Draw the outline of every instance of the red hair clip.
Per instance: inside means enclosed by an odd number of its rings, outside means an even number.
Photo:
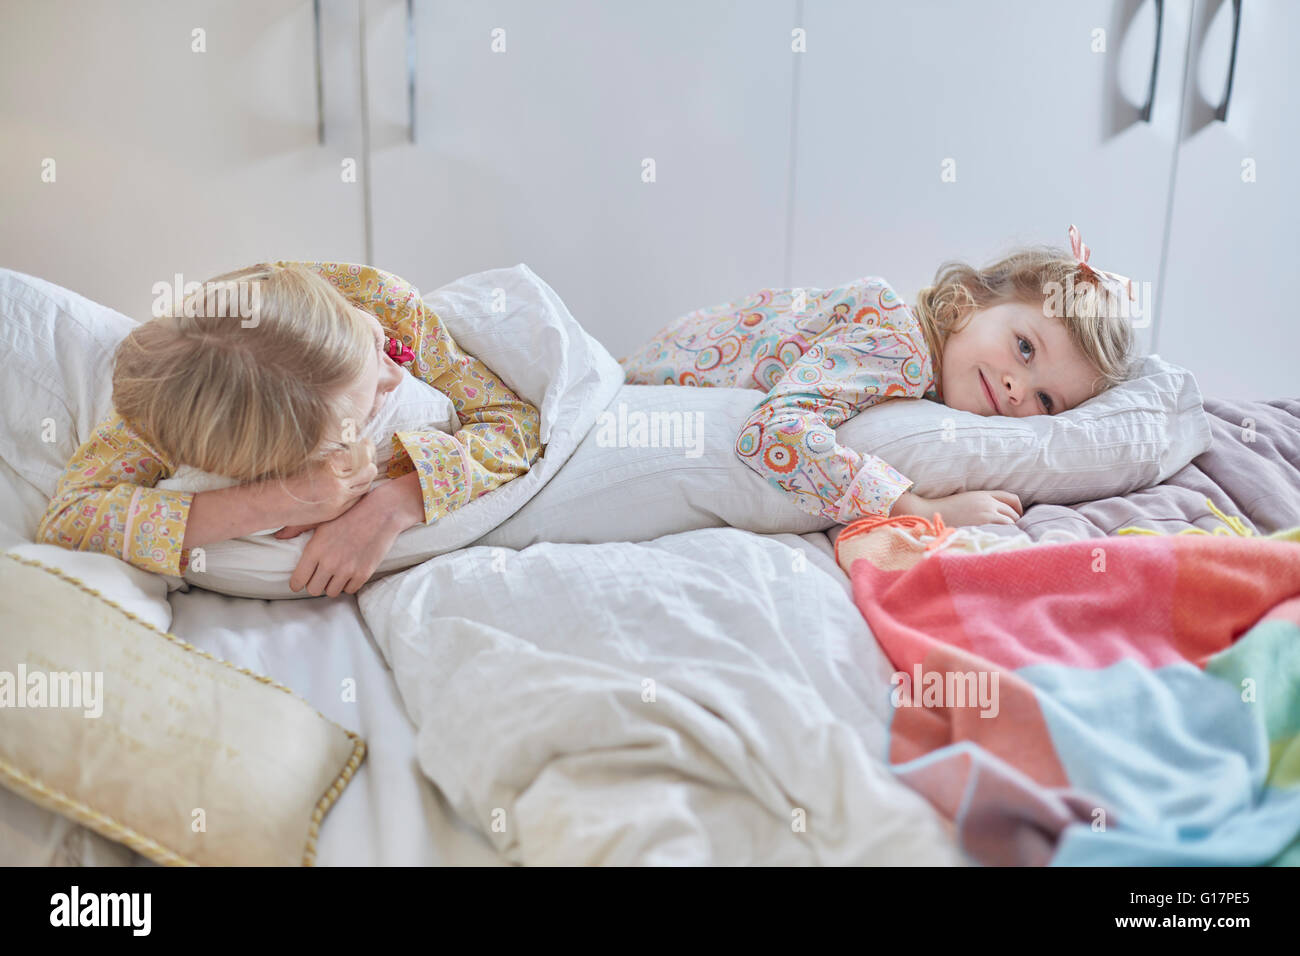
[[[415,356],[413,351],[399,341],[390,337],[386,337],[384,351],[395,363],[402,365],[413,362]]]

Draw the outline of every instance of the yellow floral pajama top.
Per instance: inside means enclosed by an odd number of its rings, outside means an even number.
[[[330,282],[349,302],[373,315],[390,336],[415,353],[407,370],[451,398],[462,426],[454,435],[431,429],[396,432],[387,477],[396,478],[413,470],[418,474],[427,525],[527,471],[541,453],[539,410],[513,393],[485,363],[459,349],[435,313],[421,301],[417,289],[398,276],[366,265],[342,263],[300,262]],[[179,576],[187,569],[189,552],[181,549],[194,493],[152,488],[181,465],[148,443],[115,411],[102,421],[74,454],[37,529],[36,540],[72,549],[107,553],[151,572]]]

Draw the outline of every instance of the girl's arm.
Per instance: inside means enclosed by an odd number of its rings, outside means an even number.
[[[210,543],[242,537],[262,529],[275,526],[283,517],[283,509],[278,507],[280,500],[266,483],[257,483],[200,492],[194,495],[184,529],[182,547],[185,552]]]
[[[394,437],[394,455],[386,476],[396,478],[415,471],[424,505],[424,523],[430,523],[529,470],[541,453],[539,410],[515,394],[485,363],[460,349],[431,308],[424,304],[413,286],[396,275],[369,266],[343,263],[303,262],[336,287],[352,303],[374,315],[385,329],[415,352],[411,372],[452,399],[462,427],[452,435],[431,428],[399,432]]]
[[[859,453],[838,442],[834,429],[862,409],[893,397],[920,397],[929,383],[929,360],[920,331],[854,323],[836,323],[815,338],[809,350],[787,370],[742,426],[736,445],[737,453],[751,468],[793,496],[801,509],[844,524],[863,516],[888,516],[913,482],[877,456]]]
[[[70,460],[36,532],[37,542],[109,554],[150,572],[179,576],[188,568],[190,550],[214,542],[241,537],[293,518],[295,508],[278,482],[267,481],[195,493],[152,488],[176,469],[115,412],[99,424]],[[348,496],[327,481],[324,485],[310,485],[325,502],[317,507],[339,508]]]
[[[896,500],[889,511],[890,516],[912,515],[930,518],[931,504],[929,500],[909,491],[904,491]]]
[[[481,360],[460,351],[435,317],[437,350],[449,359],[449,367],[430,384],[451,398],[462,427],[451,435],[434,429],[399,432],[393,437],[405,453],[390,466],[389,476],[399,476],[414,469],[420,481],[427,524],[527,472],[540,455],[540,411],[514,394]]]
[[[107,553],[150,572],[180,576],[187,562],[183,551],[188,520],[196,494],[150,487],[173,471],[169,463],[143,440],[115,411],[99,425],[73,455],[37,528],[36,541],[76,550]]]

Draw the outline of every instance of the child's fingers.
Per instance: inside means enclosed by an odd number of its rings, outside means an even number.
[[[1004,491],[993,491],[992,493],[995,497],[1009,505],[1019,514],[1023,516],[1023,507],[1018,496],[1012,493]]]
[[[378,474],[376,465],[372,462],[365,466],[359,473],[359,480],[349,485],[349,490],[352,495],[360,495],[368,492]]]

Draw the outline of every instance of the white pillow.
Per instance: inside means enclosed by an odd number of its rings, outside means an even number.
[[[842,444],[881,456],[914,482],[915,493],[934,498],[964,490],[1008,490],[1020,496],[1025,507],[1036,502],[1071,503],[1123,494],[1165,480],[1211,446],[1210,430],[1192,374],[1149,355],[1132,379],[1062,414],[1025,419],[980,416],[921,399],[893,400],[860,412],[836,431]],[[747,466],[735,452],[735,436],[764,393],[751,389],[626,385],[558,477],[515,515],[474,544],[521,549],[537,542],[584,543],[649,540],[667,534],[725,525],[761,533],[804,533],[831,528],[836,523],[800,510],[791,497]],[[651,430],[661,447],[634,447],[636,420],[670,426],[667,437]],[[702,441],[686,426],[688,422],[702,426]],[[677,434],[683,439],[680,448],[669,443]]]
[[[1143,358],[1130,379],[1060,414],[1024,417],[982,416],[923,399],[895,399],[861,413],[836,430],[841,441],[851,447],[874,452],[916,483],[916,494],[938,498],[965,490],[1006,490],[1019,495],[1025,508],[1034,503],[1071,504],[1120,495],[1161,483],[1212,446],[1212,434],[1193,373],[1151,354]]]
[[[0,340],[9,359],[0,384],[0,470],[0,522],[3,547],[22,557],[38,560],[100,592],[143,621],[166,632],[172,624],[165,580],[110,556],[91,552],[77,552],[31,540],[67,463],[87,435],[111,409],[112,355],[118,343],[137,323],[126,316],[54,284],[13,270],[0,269]]]
[[[82,584],[159,631],[169,632],[172,621],[172,608],[167,599],[168,589],[165,577],[151,573],[107,554],[88,551],[75,551],[55,545],[23,542],[9,548],[7,552],[25,559],[34,560]],[[9,567],[0,563],[0,568]]]
[[[6,360],[5,374],[0,379],[0,455],[25,479],[51,499],[68,461],[94,428],[111,411],[112,357],[118,344],[138,323],[126,316],[47,281],[7,269],[0,269],[0,340]]]

